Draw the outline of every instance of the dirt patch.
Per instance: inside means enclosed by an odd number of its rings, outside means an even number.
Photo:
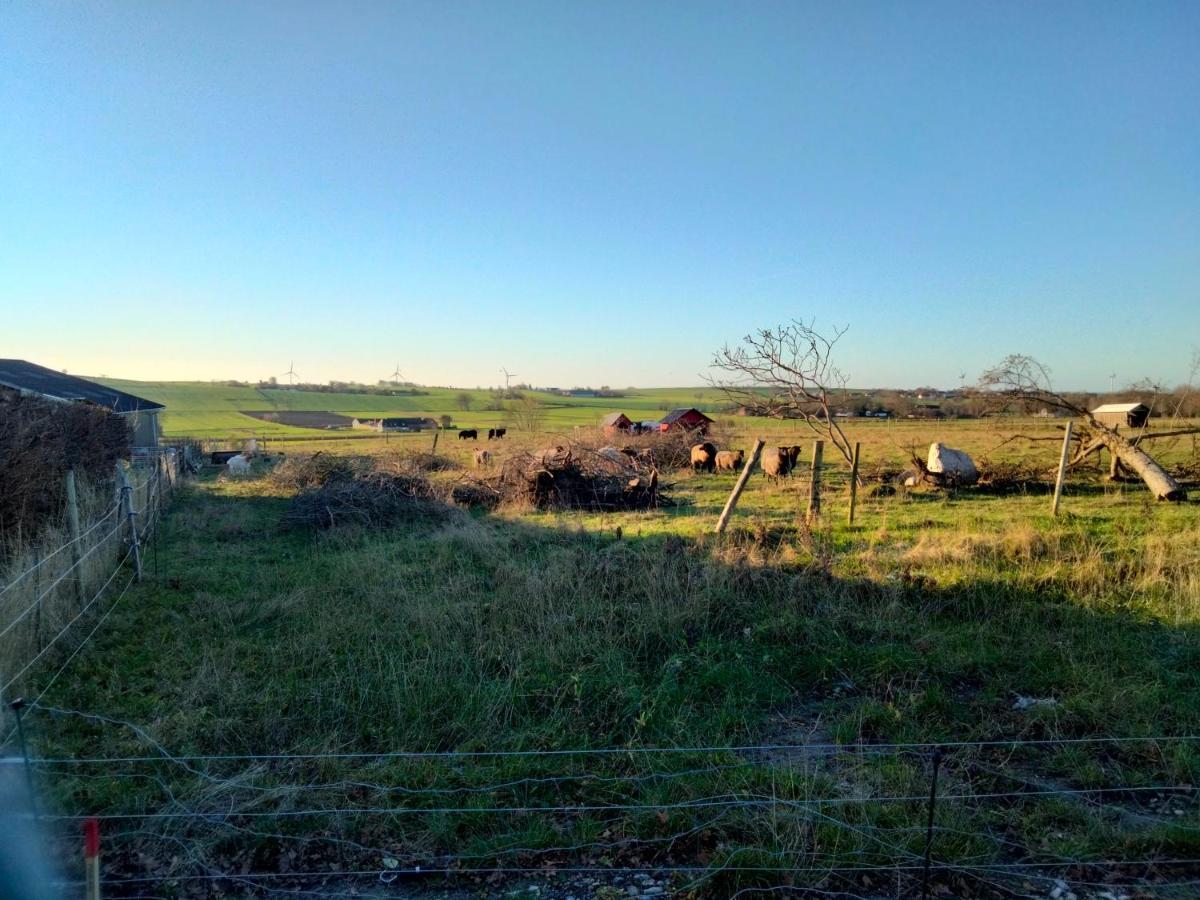
[[[251,417],[260,421],[300,428],[327,429],[342,429],[351,427],[354,420],[350,417],[325,411],[283,411],[267,410],[265,411],[243,411],[244,415]]]

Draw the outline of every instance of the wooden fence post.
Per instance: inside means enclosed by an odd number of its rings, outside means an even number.
[[[127,474],[118,462],[117,469],[123,511],[129,525],[129,540],[135,564],[135,575],[138,582],[142,581],[142,567],[139,542],[131,495],[132,489]]]
[[[67,517],[72,549],[70,556],[74,574],[73,582],[77,601],[80,609],[84,606],[84,591],[83,574],[80,567],[82,549],[79,544],[81,533],[75,469],[69,469],[65,475],[65,489],[67,505]]]
[[[815,440],[813,447],[813,455],[811,469],[807,515],[810,519],[820,516],[820,482],[824,440]]]
[[[435,453],[437,446],[440,433],[441,430],[440,426],[435,426],[432,445],[431,450],[431,454]]]
[[[1052,500],[1052,515],[1056,516],[1058,512],[1062,490],[1069,458],[1072,435],[1072,423],[1069,419],[1066,423],[1064,437]]]
[[[740,475],[721,513],[716,526],[716,534],[722,534],[726,528],[730,517],[751,474],[758,461],[766,440],[760,437],[756,441],[749,458],[746,462]]]
[[[861,442],[856,442],[854,446],[850,478],[850,495],[849,500],[848,523],[852,525],[854,522],[857,492],[857,482],[859,469],[860,451]]]

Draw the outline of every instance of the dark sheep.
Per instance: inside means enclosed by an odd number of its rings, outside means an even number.
[[[692,446],[690,454],[691,465],[694,471],[703,471],[711,473],[715,470],[717,447],[709,441]]]

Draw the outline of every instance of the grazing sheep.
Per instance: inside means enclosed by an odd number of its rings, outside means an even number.
[[[694,471],[705,471],[710,473],[714,471],[717,452],[716,446],[709,441],[692,446],[690,454],[691,465]]]
[[[790,457],[789,448],[775,447],[777,448],[765,448],[762,453],[761,462],[763,474],[772,480],[787,476],[790,471]]]
[[[492,463],[492,455],[491,451],[484,449],[474,449],[474,463],[477,468],[489,468]]]
[[[744,451],[739,449],[735,451],[720,451],[716,454],[715,463],[717,471],[739,471],[743,466],[745,461],[744,456]]]
[[[226,464],[228,474],[234,476],[249,475],[251,467],[249,459],[244,454],[237,454],[229,459]]]
[[[802,449],[800,445],[793,445],[786,448],[779,448],[786,451],[788,458],[788,469],[789,473],[795,470],[798,464]]]

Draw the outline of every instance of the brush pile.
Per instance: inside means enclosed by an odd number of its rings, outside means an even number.
[[[346,524],[377,527],[440,521],[451,513],[452,507],[446,502],[445,493],[422,476],[378,471],[370,471],[331,477],[318,486],[306,488],[292,498],[282,520],[284,529],[323,530]]]
[[[353,478],[359,475],[368,473],[372,467],[370,460],[358,457],[337,456],[322,452],[318,452],[309,457],[303,458],[288,458],[279,463],[271,472],[270,478],[272,483],[278,487],[301,490],[322,486],[328,482]]]
[[[518,503],[527,503],[539,509],[632,510],[655,508],[670,501],[660,491],[658,469],[631,447],[622,451],[611,448],[596,450],[584,447],[560,445],[514,456],[506,460],[495,487],[505,500]]]

